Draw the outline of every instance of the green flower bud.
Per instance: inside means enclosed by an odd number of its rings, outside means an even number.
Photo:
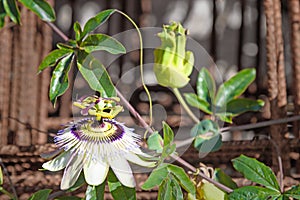
[[[192,52],[185,50],[186,44],[186,36],[187,32],[180,23],[173,22],[169,25],[164,25],[162,33],[157,33],[161,40],[161,46],[154,50],[154,60],[155,62],[154,67],[154,71],[157,80],[159,84],[166,87],[179,88],[183,87],[190,81],[189,76],[193,70],[194,60],[194,56]]]

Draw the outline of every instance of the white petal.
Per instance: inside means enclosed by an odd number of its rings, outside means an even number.
[[[131,162],[141,166],[148,167],[153,167],[155,166],[155,162],[145,161],[140,158],[140,157],[133,153],[127,153],[125,156],[126,159]]]
[[[112,169],[120,182],[124,185],[128,187],[135,187],[135,182],[130,165],[129,164],[126,159],[122,157],[119,157],[115,159],[109,159],[109,163]]]
[[[55,158],[47,162],[42,165],[43,168],[48,170],[51,171],[58,171],[64,168],[68,162],[71,156],[71,152],[69,151],[65,151]]]
[[[90,159],[90,161],[85,162],[84,167],[84,173],[86,181],[89,185],[99,185],[104,182],[105,179],[107,175],[109,168],[109,166],[107,162],[102,162],[99,158],[98,160],[94,160]]]
[[[78,154],[75,152],[73,152],[71,159],[68,163],[64,171],[63,177],[61,181],[61,189],[64,190],[65,190],[69,188],[74,185],[78,178],[82,170],[83,164],[83,154]]]

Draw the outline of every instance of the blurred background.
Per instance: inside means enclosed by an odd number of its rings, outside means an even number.
[[[232,125],[252,124],[269,120],[283,119],[299,114],[300,98],[300,0],[162,0],[62,0],[56,1],[50,0],[50,4],[54,5],[57,16],[56,25],[70,38],[74,38],[73,23],[77,21],[83,26],[88,19],[104,9],[115,8],[127,13],[141,28],[145,41],[145,79],[153,97],[154,111],[154,126],[160,131],[162,119],[166,121],[176,130],[188,134],[193,123],[181,108],[171,90],[157,85],[152,72],[153,50],[160,41],[156,36],[163,24],[167,24],[171,21],[179,21],[189,32],[188,48],[197,48],[193,44],[199,44],[195,69],[191,76],[191,85],[182,89],[183,93],[195,89],[197,73],[201,66],[207,67],[214,75],[219,84],[244,68],[256,68],[257,78],[245,93],[246,97],[263,99],[266,103],[261,112],[244,114],[235,119]],[[37,171],[44,161],[39,155],[54,149],[53,136],[61,126],[77,116],[78,111],[72,107],[72,101],[80,95],[90,93],[84,80],[73,70],[70,75],[70,88],[59,100],[54,109],[48,98],[51,70],[49,69],[37,75],[37,69],[40,62],[55,46],[57,42],[64,42],[57,34],[52,32],[49,26],[41,21],[25,8],[21,6],[22,26],[9,25],[0,30],[0,156],[19,194],[24,200],[33,192],[43,188],[58,190],[61,174]],[[182,152],[184,158],[197,167],[200,162],[224,169],[230,175],[238,179],[239,175],[233,172],[230,160],[241,154],[258,158],[276,170],[278,169],[277,154],[269,139],[259,139],[261,135],[271,137],[279,147],[287,177],[286,184],[295,184],[300,177],[300,167],[299,122],[288,122],[256,129],[228,132],[223,136],[224,144],[221,150],[200,158],[197,152],[191,147],[186,146]],[[148,120],[149,102],[140,83],[138,37],[129,21],[117,13],[96,31],[114,36],[132,49],[123,56],[114,57],[101,53],[94,54],[107,68],[112,80],[137,110]],[[144,132],[126,109],[118,118],[139,132]],[[156,199],[156,191],[139,193],[139,199]],[[148,175],[136,174],[137,182],[142,182]],[[202,113],[195,113],[201,118],[206,116]],[[5,187],[9,188],[7,180]],[[246,184],[241,180],[240,185]]]

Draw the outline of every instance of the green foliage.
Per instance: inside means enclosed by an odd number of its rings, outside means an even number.
[[[190,105],[199,109],[208,114],[213,115],[218,117],[222,120],[226,122],[232,123],[232,118],[241,114],[245,112],[252,111],[258,111],[265,103],[261,100],[254,100],[242,98],[237,98],[243,94],[249,85],[254,81],[256,72],[255,73],[255,69],[245,69],[239,72],[234,76],[227,81],[222,84],[216,92],[215,82],[213,78],[209,72],[206,68],[202,68],[198,74],[197,85],[197,94],[189,93],[185,94],[185,98]]]
[[[163,140],[161,136],[158,132],[153,132],[155,133],[151,134],[147,140],[148,149],[150,150],[154,150],[158,153],[162,153],[163,147]]]
[[[92,186],[88,185],[85,195],[85,200],[103,200],[104,198],[105,186],[105,182],[104,182],[98,186]]]
[[[56,66],[52,74],[49,93],[50,101],[55,105],[57,98],[58,97],[62,95],[67,89],[69,85],[68,78],[68,73],[70,70],[72,63],[73,58],[74,60],[74,55],[73,53],[69,53],[68,55],[60,60]]]
[[[63,196],[61,197],[55,198],[55,200],[82,200],[84,199],[79,197],[73,196]]]
[[[0,167],[0,185],[4,184],[3,183],[3,175],[1,165]]]
[[[195,187],[193,183],[185,172],[182,168],[175,165],[165,163],[160,165],[160,166],[153,170],[149,177],[146,181],[142,186],[142,189],[147,190],[149,190],[156,186],[159,186],[159,191],[158,198],[161,199],[176,199],[176,195],[180,195],[178,197],[182,197],[182,192],[179,186],[189,193],[190,193],[195,196],[196,189],[195,191]]]
[[[197,124],[192,128],[191,132],[191,136],[195,138],[194,143],[194,147],[199,151],[204,153],[216,151],[216,150],[220,149],[220,148],[222,144],[222,138],[220,132],[219,134],[219,129],[217,124],[211,120],[203,120]]]
[[[121,54],[126,53],[126,50],[122,44],[115,39],[111,37],[104,34],[94,34],[87,36],[85,40],[83,42],[81,46],[87,53],[90,53],[96,51],[103,50],[108,52],[112,54]]]
[[[167,123],[163,122],[163,148],[162,153],[160,159],[158,163],[158,165],[163,162],[166,158],[173,154],[176,150],[176,144],[173,143],[174,138],[174,134],[172,130]]]
[[[232,160],[234,168],[238,171],[242,173],[245,177],[246,178],[252,181],[260,184],[264,186],[269,189],[276,191],[280,191],[280,188],[275,175],[269,167],[258,161],[256,159],[247,157],[247,156],[242,155]]]
[[[99,92],[102,97],[112,97],[116,96],[116,92],[109,75],[101,62],[96,59],[90,53],[100,50],[103,50],[113,54],[121,54],[126,52],[125,47],[117,40],[107,35],[101,34],[86,35],[93,31],[107,20],[115,11],[114,9],[111,10],[106,10],[101,12],[87,22],[82,31],[82,29],[78,22],[74,23],[75,40],[69,40],[66,44],[60,43],[57,45],[59,49],[53,51],[45,57],[39,67],[39,72],[40,72],[48,67],[55,67],[52,75],[49,94],[51,102],[55,105],[56,99],[66,91],[68,87],[68,73],[72,64],[76,63],[79,71],[92,89]]]
[[[48,1],[42,0],[19,0],[20,2],[30,10],[36,14],[39,18],[45,21],[46,21],[50,22],[55,21],[56,18],[54,9],[46,2]]]
[[[34,193],[29,199],[30,200],[47,200],[49,195],[50,194],[52,190],[50,189],[43,189],[45,190],[40,190]]]
[[[248,179],[264,187],[256,186],[248,186],[236,189],[229,195],[229,199],[237,200],[258,199],[256,200],[265,199],[270,199],[285,200],[291,197],[295,199],[300,199],[300,185],[296,186],[285,192],[281,193],[280,188],[275,175],[269,167],[253,158],[248,157],[243,155],[239,156],[239,157],[232,160],[234,168],[241,173]]]
[[[2,28],[4,26],[5,22],[6,13],[3,3],[3,1],[0,1],[0,28]]]
[[[159,84],[166,87],[179,88],[183,87],[190,81],[189,76],[192,71],[194,63],[194,56],[192,52],[185,50],[186,46],[186,31],[180,23],[173,22],[169,25],[165,25],[162,32],[157,34],[161,40],[161,46],[155,49],[154,54],[154,71],[157,80]]]
[[[92,32],[93,31],[98,27],[102,25],[115,11],[116,13],[116,9],[107,9],[109,10],[105,10],[99,13],[94,17],[90,18],[85,25],[83,29],[83,31],[80,38],[83,39],[87,34]]]
[[[222,169],[217,168],[214,170],[213,179],[222,184],[232,189],[234,189],[238,188],[237,184],[233,181],[231,177],[230,177],[221,170]]]
[[[20,24],[20,13],[17,5],[15,0],[3,0],[3,6],[6,13],[14,23],[19,24]]]
[[[135,188],[130,188],[123,185],[121,183],[117,178],[113,172],[112,170],[109,170],[107,178],[109,190],[115,200],[135,200],[136,198],[136,192]]]

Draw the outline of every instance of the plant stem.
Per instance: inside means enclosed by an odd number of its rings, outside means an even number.
[[[177,88],[172,88],[174,93],[178,100],[185,110],[192,120],[197,124],[201,121],[194,115],[194,114],[190,109],[188,105],[187,105],[180,92]]]
[[[121,93],[117,88],[115,88],[118,95],[121,100],[125,105],[127,108],[134,116],[140,123],[143,127],[151,133],[155,133],[140,115],[131,105],[127,100]],[[232,190],[224,185],[215,181],[204,174],[202,173],[197,174],[200,176],[204,179],[220,188],[220,189],[223,188],[222,190],[229,192],[232,192]],[[194,172],[197,172],[196,168],[194,167],[186,161],[181,158],[177,156],[173,155],[172,157],[178,161],[179,163],[188,168]],[[69,38],[60,31],[55,25],[51,23],[47,23],[53,30],[65,40],[69,40]],[[187,108],[189,109],[186,104],[179,92],[180,91],[176,91],[178,92],[180,97],[184,103]],[[195,120],[200,121],[196,118],[195,116]]]
[[[11,189],[12,190],[14,199],[16,200],[18,199],[17,194],[17,193],[14,186],[9,174],[6,167],[5,166],[1,158],[0,159],[0,165],[2,168],[5,175],[7,176]],[[10,193],[6,194],[6,195],[10,196],[11,194]]]

